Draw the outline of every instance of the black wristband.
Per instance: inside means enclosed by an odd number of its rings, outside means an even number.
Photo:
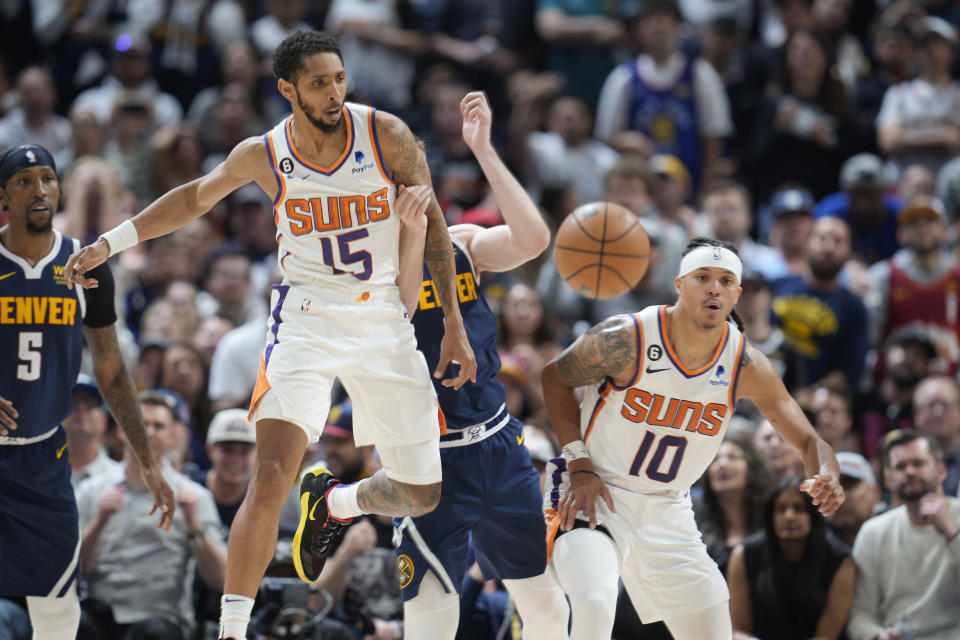
[[[570,472],[571,477],[572,476],[579,473],[587,473],[599,478],[600,476],[594,471],[593,470],[581,469],[582,470],[577,470]]]

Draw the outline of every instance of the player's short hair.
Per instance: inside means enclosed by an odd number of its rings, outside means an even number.
[[[698,236],[690,240],[681,255],[683,256],[700,247],[719,247],[730,251],[735,255],[740,257],[738,249],[733,243],[726,241],[709,238],[702,236]]]
[[[275,78],[295,83],[303,69],[305,60],[310,57],[319,53],[335,53],[343,63],[342,53],[335,38],[321,31],[301,31],[296,32],[285,39],[277,47],[272,57],[272,68]]]

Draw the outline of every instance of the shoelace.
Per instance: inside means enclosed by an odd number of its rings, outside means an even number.
[[[325,553],[332,541],[344,526],[328,517],[320,533],[312,535],[311,540],[311,549],[313,553],[318,554]]]

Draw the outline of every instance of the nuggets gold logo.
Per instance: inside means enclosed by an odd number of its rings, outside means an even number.
[[[400,587],[402,589],[406,588],[412,582],[414,575],[414,565],[410,557],[405,554],[400,554],[397,559],[398,575],[399,575]]]
[[[668,116],[658,114],[650,121],[649,125],[650,137],[655,141],[663,144],[675,142],[677,134],[675,124]]]

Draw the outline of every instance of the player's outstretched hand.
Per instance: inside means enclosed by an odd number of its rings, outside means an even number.
[[[490,140],[492,120],[492,111],[484,91],[473,91],[466,94],[460,105],[462,120],[462,134],[465,142],[471,150],[475,153],[482,149],[490,146]]]
[[[405,226],[422,232],[426,230],[428,221],[425,212],[431,201],[433,192],[429,185],[415,185],[409,186],[399,185],[395,202],[394,209],[401,221]]]
[[[437,368],[434,373],[434,377],[438,379],[442,377],[448,365],[454,362],[460,366],[459,374],[454,378],[442,380],[441,385],[457,390],[468,381],[476,382],[477,361],[462,325],[447,324],[445,332],[441,342],[440,356]]]
[[[173,492],[161,474],[159,466],[155,464],[151,466],[143,468],[143,473],[144,479],[148,487],[154,495],[155,501],[153,507],[150,512],[151,516],[159,507],[161,514],[158,527],[168,532],[173,521],[175,510],[175,500]]]
[[[602,497],[611,511],[616,512],[613,499],[608,489],[601,479],[593,471],[583,470],[577,470],[580,472],[570,472],[570,484],[560,503],[558,512],[562,531],[570,531],[574,526],[577,512],[581,510],[585,512],[589,520],[589,527],[594,530],[597,526],[596,503],[598,497]]]
[[[17,411],[11,402],[0,396],[0,436],[5,436],[9,434],[9,431],[17,429],[17,425],[15,421],[19,416]]]
[[[814,504],[818,506],[821,514],[827,516],[832,514],[845,502],[845,493],[838,480],[829,473],[821,473],[805,480],[801,484],[800,488],[811,496]]]
[[[97,287],[99,283],[96,279],[84,277],[87,272],[105,262],[109,256],[109,246],[106,240],[99,239],[92,244],[84,247],[70,256],[64,269],[64,275],[68,288],[72,288],[74,283],[86,289]]]

